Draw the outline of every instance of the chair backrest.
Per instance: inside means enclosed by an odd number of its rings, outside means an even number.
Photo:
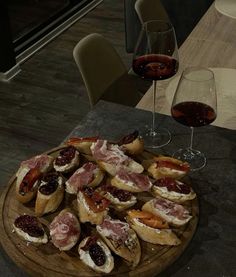
[[[133,53],[136,45],[141,28],[142,24],[146,21],[151,20],[170,20],[167,13],[160,0],[124,0],[124,11],[125,29],[126,51],[128,53]]]
[[[160,0],[137,0],[135,3],[135,9],[142,24],[147,21],[154,20],[161,20],[170,21],[169,17],[167,13]]]
[[[110,42],[101,35],[96,33],[94,33],[85,37],[78,42],[73,51],[73,55],[76,63],[79,69],[87,90],[88,95],[91,107],[92,106],[97,103],[107,89],[119,79],[122,77],[120,76],[127,74],[127,70],[121,58],[116,51]]]
[[[133,53],[135,48],[136,43],[141,29],[141,23],[137,14],[134,7],[136,0],[124,0],[124,11],[125,31],[126,51],[128,53]]]

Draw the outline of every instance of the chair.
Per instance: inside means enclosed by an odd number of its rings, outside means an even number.
[[[169,20],[168,14],[166,12],[160,0],[124,0],[124,12],[125,28],[126,50],[127,53],[133,53],[136,45],[141,28],[142,24],[146,21],[155,19],[164,20]]]
[[[143,24],[144,22],[152,20],[159,20],[170,21],[169,17],[167,13],[160,0],[138,0],[135,2],[135,6],[134,6],[141,23]]]
[[[78,42],[73,51],[73,55],[76,63],[80,71],[81,75],[86,87],[91,107],[92,107],[101,99],[108,101],[130,106],[135,106],[141,98],[141,96],[136,89],[134,84],[133,77],[129,75],[127,70],[122,60],[110,42],[101,35],[96,33],[94,33],[85,37]]]

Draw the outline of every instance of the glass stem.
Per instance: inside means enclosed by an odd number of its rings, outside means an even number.
[[[194,131],[194,127],[189,127],[191,128],[191,132],[190,145],[189,149],[192,150],[193,142]]]
[[[152,118],[152,132],[154,135],[155,131],[155,113],[156,97],[156,87],[157,83],[154,79],[153,82],[153,103]]]

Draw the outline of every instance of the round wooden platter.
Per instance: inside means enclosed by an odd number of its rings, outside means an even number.
[[[36,245],[28,243],[20,238],[13,231],[13,223],[16,217],[23,214],[27,214],[34,215],[34,201],[26,205],[24,205],[16,200],[15,193],[15,184],[16,178],[14,174],[8,185],[3,193],[0,200],[1,215],[0,228],[0,239],[3,247],[9,256],[18,266],[22,268],[28,273],[33,276],[100,276],[103,275],[95,272],[81,262],[77,250],[78,246],[75,246],[72,250],[64,252],[59,251],[51,242],[44,245]],[[140,263],[136,268],[132,268],[128,265],[119,257],[114,255],[115,259],[115,266],[112,272],[107,276],[139,276],[144,273],[146,277],[156,275],[172,264],[183,252],[190,241],[196,229],[198,221],[198,215],[199,211],[197,198],[188,204],[188,208],[193,216],[189,223],[183,227],[174,230],[182,242],[179,246],[163,246],[151,244],[140,240],[142,251],[142,255]],[[66,195],[64,201],[57,212],[40,218],[40,221],[47,226],[58,213],[61,210],[72,203],[70,196]],[[50,155],[56,156],[61,147],[45,152]],[[83,224],[81,224],[82,231],[83,233]],[[148,200],[148,196],[144,196]]]

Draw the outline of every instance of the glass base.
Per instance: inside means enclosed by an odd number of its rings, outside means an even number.
[[[141,133],[141,137],[142,136],[144,140],[144,144],[145,148],[159,148],[164,146],[168,144],[171,140],[171,135],[169,131],[167,129],[163,128],[158,128],[157,131],[150,130],[150,129],[143,133]]]
[[[196,171],[202,169],[206,164],[206,158],[204,154],[197,150],[196,150],[188,148],[186,149],[180,149],[175,152],[172,156],[175,158],[188,162],[190,166],[190,170],[192,171]]]

